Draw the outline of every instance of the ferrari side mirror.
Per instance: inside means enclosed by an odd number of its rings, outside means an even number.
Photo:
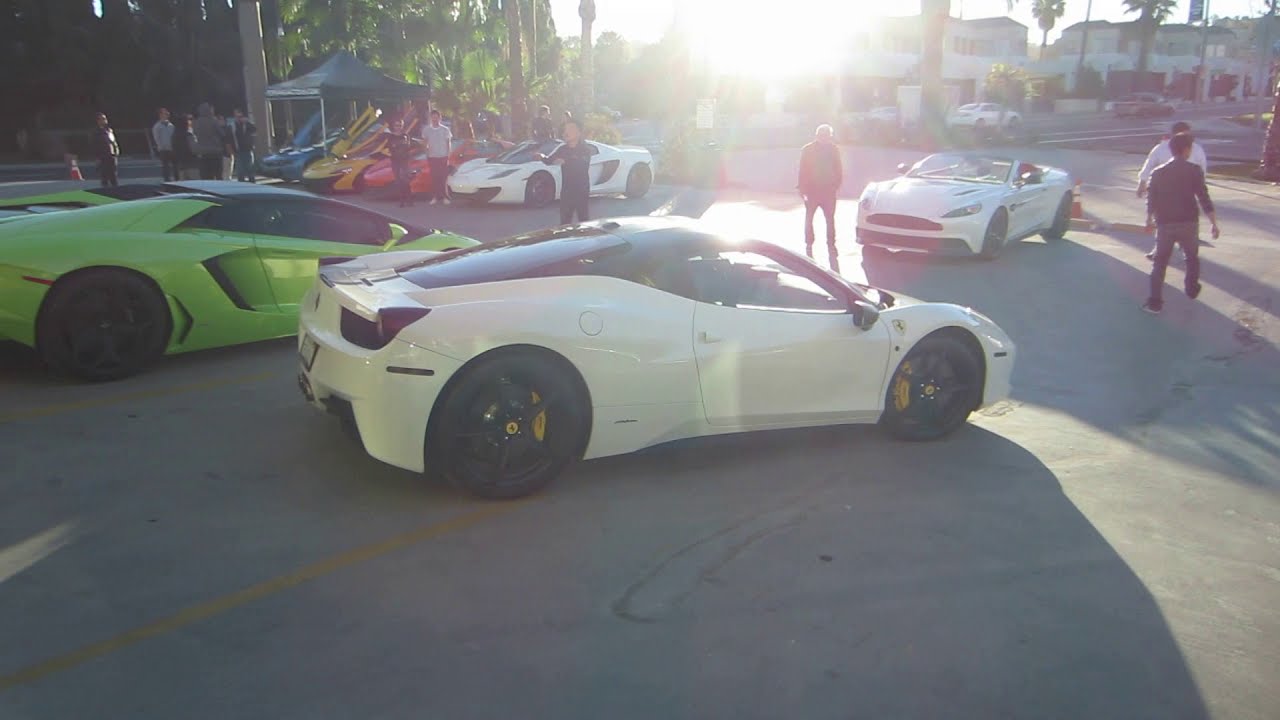
[[[859,300],[854,302],[853,307],[853,320],[856,326],[862,330],[870,330],[878,321],[880,313],[879,309],[873,305],[863,301]]]

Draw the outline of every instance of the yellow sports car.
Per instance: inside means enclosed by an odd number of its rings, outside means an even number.
[[[388,156],[385,149],[388,136],[386,131],[391,121],[400,117],[399,113],[390,113],[383,116],[352,143],[348,151],[320,159],[309,166],[303,174],[303,182],[307,189],[317,192],[361,192],[365,189],[364,178],[366,171]],[[405,132],[412,134],[418,126],[420,118],[418,113],[410,113],[405,120]]]

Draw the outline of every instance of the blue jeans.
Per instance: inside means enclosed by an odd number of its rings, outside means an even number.
[[[251,149],[247,151],[240,151],[235,154],[235,167],[236,179],[240,181],[252,182],[256,182],[254,153]]]

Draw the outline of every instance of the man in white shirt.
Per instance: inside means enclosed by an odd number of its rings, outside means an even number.
[[[162,165],[163,180],[166,182],[179,180],[172,144],[172,139],[174,131],[174,127],[170,120],[170,112],[165,108],[159,108],[158,113],[159,120],[153,125],[151,130],[153,142]]]
[[[426,142],[428,162],[432,187],[430,204],[444,204],[446,200],[446,185],[448,174],[448,162],[451,149],[452,134],[449,128],[441,124],[441,112],[433,109],[430,113],[430,123],[422,129],[422,139]]]
[[[1149,153],[1139,173],[1137,195],[1141,198],[1146,196],[1149,183],[1153,172],[1158,168],[1175,158],[1169,146],[1171,138],[1181,133],[1190,133],[1191,129],[1189,124],[1183,121],[1173,123],[1171,135],[1153,147]],[[1194,141],[1189,161],[1198,166],[1207,175],[1208,170],[1206,153],[1201,145]],[[1145,255],[1149,259],[1154,259],[1156,252],[1155,246]],[[1180,256],[1185,259],[1185,252],[1180,252]]]

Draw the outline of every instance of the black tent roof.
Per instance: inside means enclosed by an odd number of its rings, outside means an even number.
[[[429,98],[430,87],[411,84],[387,76],[365,64],[348,51],[340,51],[313,71],[302,76],[272,85],[266,91],[266,97],[273,100],[292,99],[356,100],[363,99],[398,100]]]

